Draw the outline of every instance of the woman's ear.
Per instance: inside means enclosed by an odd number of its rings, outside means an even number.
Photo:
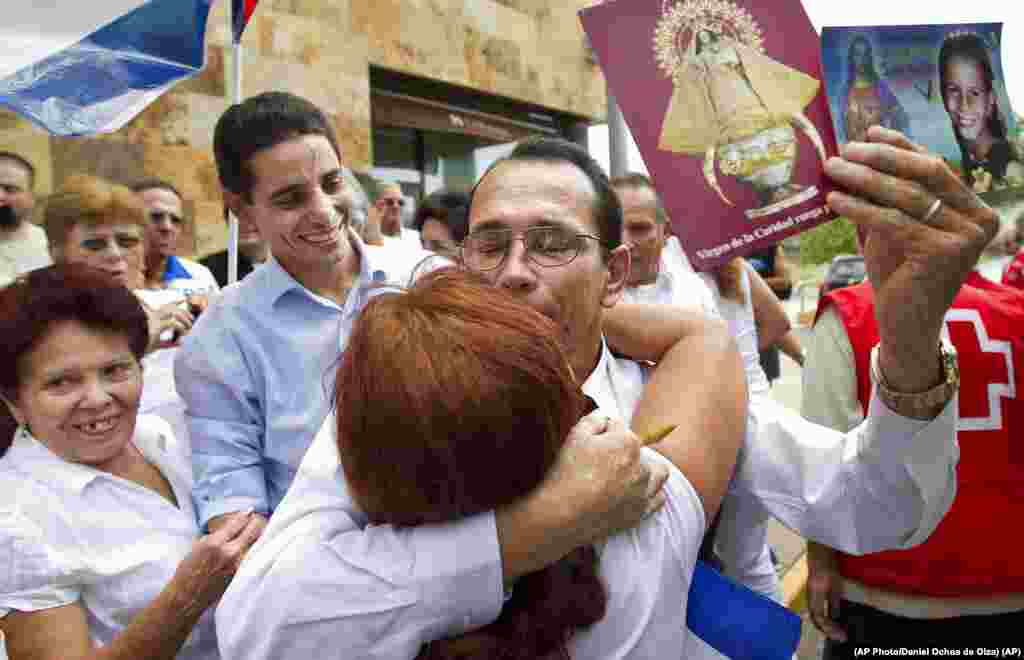
[[[0,393],[0,399],[10,412],[18,424],[21,425],[25,423],[25,417],[19,406],[14,403],[16,397],[6,392]]]

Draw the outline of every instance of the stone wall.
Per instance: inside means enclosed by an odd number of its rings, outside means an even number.
[[[604,81],[596,64],[588,56],[576,11],[594,0],[262,0],[243,36],[243,95],[283,88],[316,102],[336,125],[346,164],[357,169],[369,168],[372,159],[369,67],[377,66],[511,98],[599,120],[605,113]],[[129,183],[145,174],[170,179],[188,198],[188,210],[196,223],[182,240],[181,253],[201,256],[224,248],[226,237],[211,146],[214,123],[227,106],[230,93],[231,46],[226,14],[230,2],[218,0],[209,18],[207,64],[202,74],[174,88],[119,132],[105,136],[75,139],[53,139],[12,115],[0,114],[0,150],[18,150],[39,167],[37,192],[45,196],[71,172],[85,171]]]

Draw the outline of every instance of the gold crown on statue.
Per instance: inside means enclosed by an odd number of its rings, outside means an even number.
[[[658,66],[667,77],[674,78],[689,58],[698,32],[705,30],[739,43],[763,53],[763,33],[753,17],[748,11],[727,0],[686,0],[673,4],[671,0],[662,0],[662,16],[656,25],[653,42],[655,56]]]

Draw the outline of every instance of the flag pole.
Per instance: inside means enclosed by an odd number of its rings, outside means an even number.
[[[242,103],[242,51],[240,41],[240,34],[236,39],[234,31],[234,14],[236,10],[245,11],[238,4],[233,2],[232,9],[228,11],[229,32],[232,36],[232,104]],[[238,255],[238,237],[239,231],[237,218],[230,211],[226,210],[228,217],[228,283],[231,284],[237,281]]]

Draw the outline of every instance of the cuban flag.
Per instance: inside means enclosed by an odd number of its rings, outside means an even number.
[[[200,72],[205,62],[205,31],[212,0],[30,0],[6,3],[0,25],[0,104],[59,136],[77,136],[118,130],[176,83]]]
[[[243,31],[249,22],[255,10],[258,0],[232,0],[232,17],[233,39],[236,44],[240,43]]]

